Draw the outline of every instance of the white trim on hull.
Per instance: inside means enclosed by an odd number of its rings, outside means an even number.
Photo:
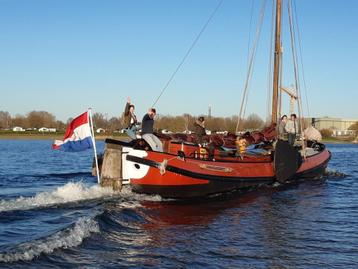
[[[146,165],[140,164],[130,161],[128,161],[126,157],[128,154],[134,156],[142,158],[148,156],[147,152],[143,150],[137,150],[130,147],[123,147],[122,160],[122,170],[123,184],[130,184],[130,179],[139,179],[144,177],[148,172],[150,167]]]

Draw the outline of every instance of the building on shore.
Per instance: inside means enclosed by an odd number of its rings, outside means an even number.
[[[56,132],[56,128],[52,128],[42,127],[38,129],[38,132]]]
[[[323,117],[321,118],[310,118],[310,121],[315,128],[319,130],[328,129],[332,130],[333,132],[333,136],[353,136],[357,135],[355,130],[350,130],[350,127],[358,122],[358,119],[351,119],[335,118]]]
[[[15,132],[22,132],[26,130],[21,127],[17,126],[15,127],[14,127],[11,129]]]

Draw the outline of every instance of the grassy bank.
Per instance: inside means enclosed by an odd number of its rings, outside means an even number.
[[[353,143],[353,139],[354,141],[353,137],[352,139],[341,139],[335,138],[331,137],[333,138],[326,138],[321,141],[324,143],[342,143],[340,144],[345,143]]]

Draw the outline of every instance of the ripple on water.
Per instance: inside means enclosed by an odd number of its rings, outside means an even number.
[[[52,253],[55,249],[64,249],[77,246],[81,244],[84,238],[88,237],[93,233],[99,233],[99,228],[98,224],[95,220],[88,218],[80,218],[73,226],[62,231],[56,233],[45,238],[39,239],[29,242],[23,243],[17,246],[13,247],[8,251],[4,253],[0,253],[0,262],[6,262],[29,261],[43,254],[48,254]]]
[[[329,167],[330,173],[325,180],[306,182],[285,188],[266,189],[244,194],[232,194],[199,201],[181,202],[163,199],[158,196],[135,194],[125,187],[119,196],[108,190],[104,190],[94,186],[96,179],[81,171],[88,171],[93,155],[85,153],[71,155],[47,150],[51,141],[32,142],[6,142],[10,157],[0,151],[0,160],[11,168],[11,175],[6,175],[6,170],[0,167],[1,198],[0,203],[0,238],[2,242],[0,250],[0,266],[40,268],[56,267],[61,268],[120,268],[125,267],[180,268],[357,268],[358,224],[358,147],[346,145],[327,145],[333,154]],[[6,194],[10,181],[15,195],[10,200]],[[83,178],[83,182],[68,182],[79,178]],[[29,195],[26,190],[36,187]],[[22,167],[24,162],[28,164],[27,168]]]

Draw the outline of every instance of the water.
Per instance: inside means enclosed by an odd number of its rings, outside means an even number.
[[[96,186],[96,178],[90,175],[91,152],[67,153],[50,150],[51,141],[38,141],[0,140],[0,268],[185,268],[358,268],[358,145],[327,145],[333,154],[329,169],[348,175],[333,174],[324,179],[306,182],[282,189],[262,189],[251,193],[220,196],[205,200],[184,202],[162,199],[158,196],[140,195],[132,193],[128,187],[119,196],[108,189],[102,189]],[[103,150],[103,143],[98,143],[99,151]]]

